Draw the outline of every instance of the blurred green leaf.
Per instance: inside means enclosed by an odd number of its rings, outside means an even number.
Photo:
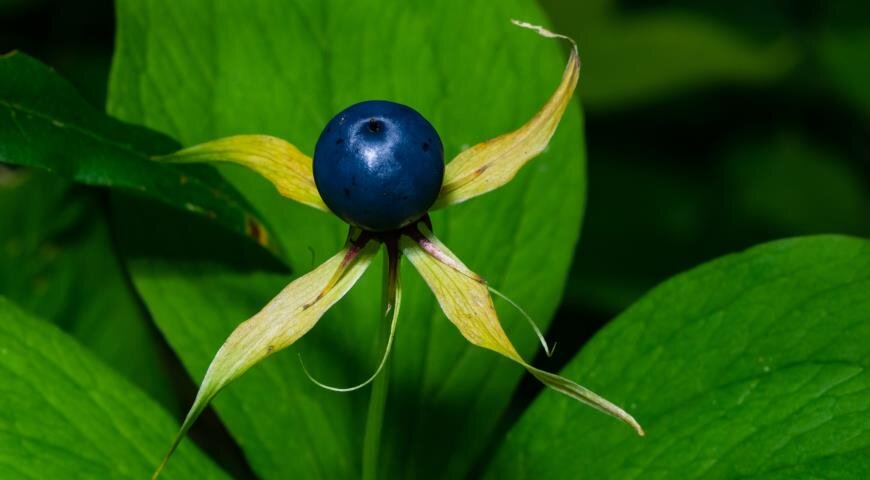
[[[618,108],[700,86],[727,83],[756,83],[774,80],[787,73],[797,62],[797,48],[793,41],[787,38],[761,43],[710,17],[684,9],[662,8],[631,12],[623,12],[616,0],[571,1],[542,0],[543,7],[553,19],[557,29],[574,37],[578,42],[585,72],[579,88],[585,107],[597,110]]]
[[[110,87],[110,111],[127,120],[170,132],[186,145],[236,133],[263,133],[289,139],[305,152],[311,153],[319,132],[329,118],[347,105],[370,98],[395,100],[416,108],[438,128],[449,159],[463,148],[519,126],[534,114],[557,85],[567,57],[559,44],[510,25],[510,18],[547,23],[531,2],[119,2],[119,37]],[[492,438],[492,433],[521,375],[520,369],[491,353],[471,348],[439,311],[417,275],[406,268],[403,307],[391,368],[380,476],[460,477]],[[577,233],[585,189],[583,145],[578,111],[571,108],[548,150],[503,190],[433,215],[434,230],[471,267],[517,301],[546,326],[558,302]],[[245,375],[216,399],[215,408],[262,477],[358,477],[368,391],[345,395],[318,391],[305,378],[292,351],[279,353]],[[164,333],[196,380],[232,329],[276,293],[285,279],[231,264],[221,265],[221,253],[206,258],[185,258],[198,249],[193,240],[174,251],[155,251],[157,243],[187,242],[155,219],[144,236],[131,235],[129,247],[137,252],[129,264],[138,289]],[[294,350],[305,352],[306,363],[321,379],[333,384],[350,384],[365,378],[377,363],[379,269],[375,268]],[[230,167],[222,170],[273,224],[296,273],[303,273],[339,249],[347,226],[331,217],[277,197],[272,188],[256,176]],[[506,308],[500,313],[520,352],[530,354],[536,347],[534,335],[519,315]],[[224,264],[235,251],[231,244],[212,244],[212,249],[223,253]]]
[[[178,425],[149,398],[104,365],[86,350],[49,323],[33,319],[4,298],[0,297],[0,371],[3,379],[0,397],[0,470],[6,478],[38,479],[55,478],[147,478]],[[228,478],[192,445],[185,445],[167,472],[166,478]]]
[[[36,171],[20,170],[0,184],[0,294],[34,314],[56,324],[83,344],[174,413],[180,410],[169,382],[166,365],[159,355],[159,341],[125,276],[109,236],[108,226],[92,192],[74,188],[68,182],[50,174]]]
[[[867,82],[870,77],[870,64],[865,59],[867,53],[870,49],[870,33],[864,25],[862,28],[824,28],[816,40],[812,43],[815,48],[821,64],[827,74],[824,78],[848,101],[866,116],[870,114],[870,89]]]
[[[835,233],[870,237],[870,181],[859,158],[848,158],[848,148],[836,148],[797,129],[788,129],[761,136],[756,132],[744,134],[733,140],[734,133],[724,133],[725,140],[710,140],[718,146],[709,152],[673,151],[667,146],[704,129],[691,129],[671,120],[675,134],[663,134],[658,147],[646,152],[599,146],[588,175],[596,179],[589,192],[589,210],[565,299],[566,307],[573,312],[593,311],[605,320],[617,314],[655,285],[678,272],[725,253],[777,238],[805,235]]]
[[[67,82],[59,77],[50,69],[24,54],[14,52],[0,57],[0,162],[39,168],[85,184],[117,188],[136,192],[188,211],[214,219],[232,230],[260,241],[264,228],[246,202],[209,167],[199,166],[178,167],[149,161],[148,155],[171,152],[179,146],[172,139],[139,127],[123,124],[90,107]]]
[[[774,242],[714,261],[672,279],[656,288],[597,335],[563,372],[629,407],[648,431],[642,439],[557,396],[541,396],[514,427],[490,469],[490,478],[698,478],[711,479],[862,478],[870,466],[870,321],[870,242],[841,236],[817,236]]]
[[[607,319],[619,313],[655,284],[675,273],[719,254],[730,246],[728,231],[738,229],[733,223],[722,223],[720,187],[704,178],[698,178],[691,169],[664,164],[652,154],[641,158],[603,153],[590,167],[590,177],[596,180],[590,187],[589,200],[590,208],[586,216],[583,237],[580,242],[565,297],[566,307],[574,311],[596,311]]]
[[[727,153],[727,161],[723,168],[731,197],[745,219],[741,224],[755,223],[764,225],[768,229],[794,234],[837,232],[855,234],[870,234],[870,185],[866,185],[859,171],[832,152],[810,144],[797,134],[781,134],[776,137],[760,142],[740,146]]]

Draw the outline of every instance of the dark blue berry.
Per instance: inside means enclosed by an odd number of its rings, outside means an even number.
[[[410,107],[389,101],[366,101],[348,107],[329,121],[317,142],[313,161],[314,177],[317,188],[326,205],[337,215],[349,223],[370,231],[386,231],[400,228],[422,217],[434,203],[441,188],[444,172],[443,146],[437,132],[427,120]]]

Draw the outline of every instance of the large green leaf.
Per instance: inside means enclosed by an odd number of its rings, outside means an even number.
[[[173,166],[150,161],[149,155],[172,152],[179,145],[163,135],[117,121],[96,110],[85,102],[70,84],[56,75],[52,70],[24,54],[14,52],[0,57],[0,162],[39,168],[85,184],[110,187],[136,192],[187,211],[211,218],[231,229],[265,243],[264,228],[243,198],[208,166]]]
[[[4,298],[0,296],[0,373],[3,379],[0,389],[0,471],[5,478],[30,479],[67,478],[147,478],[164,451],[166,443],[172,436],[178,425],[147,396],[105,366],[86,350],[51,324],[32,318]],[[167,471],[167,478],[227,478],[218,468],[192,445],[187,444]]]
[[[596,336],[563,372],[615,397],[630,407],[647,430],[647,438],[638,438],[554,396],[539,397],[511,432],[490,469],[490,478],[699,478],[710,479],[865,478],[870,468],[870,274],[870,242],[849,237],[821,236],[778,241],[719,259],[661,284]]]
[[[6,181],[0,181],[0,294],[37,316],[56,324],[141,388],[175,413],[180,409],[169,382],[167,366],[160,356],[160,338],[151,325],[123,271],[109,236],[109,231],[95,191],[72,185],[59,177],[47,173],[22,169],[8,175]]]
[[[189,144],[237,133],[263,133],[284,137],[310,154],[321,128],[332,115],[350,103],[381,97],[409,104],[424,114],[439,129],[449,159],[464,147],[514,128],[532,116],[557,85],[567,57],[560,45],[509,25],[510,17],[543,23],[542,13],[528,1],[373,2],[291,2],[274,0],[253,3],[192,1],[118,2],[118,42],[110,89],[110,110],[119,117],[171,133]],[[485,446],[522,372],[498,356],[469,347],[441,313],[415,273],[406,271],[402,318],[397,333],[381,458],[383,476],[408,475],[419,477],[463,474]],[[546,324],[558,301],[576,237],[584,199],[583,147],[578,110],[570,109],[548,151],[535,160],[507,188],[434,215],[435,232],[468,264]],[[242,445],[254,469],[267,478],[358,476],[368,393],[340,394],[319,392],[301,375],[295,353],[281,352],[254,369],[215,400],[217,411]],[[139,252],[129,264],[137,287],[167,338],[196,380],[231,329],[276,293],[281,283],[220,262],[147,251],[146,242],[183,241],[157,226],[132,239]],[[299,346],[314,373],[331,384],[349,384],[360,380],[376,366],[379,278],[376,267]],[[347,229],[339,220],[279,198],[265,182],[236,168],[223,170],[275,227],[293,268],[301,273],[338,250]],[[503,320],[522,353],[531,354],[536,340],[518,315],[504,308]],[[225,258],[234,251],[231,245],[215,245]]]

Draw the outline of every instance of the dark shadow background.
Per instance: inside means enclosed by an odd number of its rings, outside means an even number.
[[[697,2],[686,0],[541,0],[557,31],[576,37],[584,63],[579,90],[586,114],[589,190],[583,231],[562,306],[547,336],[560,344],[553,359],[540,355],[534,363],[550,370],[562,367],[594,332],[658,282],[707,260],[769,240],[812,233],[840,233],[870,237],[870,4],[863,1],[827,1]],[[49,64],[74,83],[93,104],[104,104],[114,36],[113,6],[111,0],[0,0],[0,53],[17,48]],[[196,428],[207,450],[238,476],[247,477],[247,466],[213,417]],[[541,387],[537,381],[525,379],[504,426],[505,430]],[[193,385],[183,376],[176,379],[183,396],[193,396]],[[167,348],[162,349],[172,370],[183,371]],[[11,187],[2,178],[10,173],[0,165],[0,190]],[[4,279],[0,276],[0,292],[10,293]]]

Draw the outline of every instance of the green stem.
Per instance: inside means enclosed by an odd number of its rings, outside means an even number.
[[[362,463],[362,480],[373,480],[378,477],[377,472],[383,423],[389,384],[390,370],[390,361],[389,357],[380,374],[373,382],[366,422],[363,442]],[[395,241],[386,241],[386,247],[383,294],[384,315],[379,327],[379,341],[378,350],[382,350],[386,345],[390,319],[390,311],[397,306],[395,301],[398,278],[399,260],[397,245]]]

